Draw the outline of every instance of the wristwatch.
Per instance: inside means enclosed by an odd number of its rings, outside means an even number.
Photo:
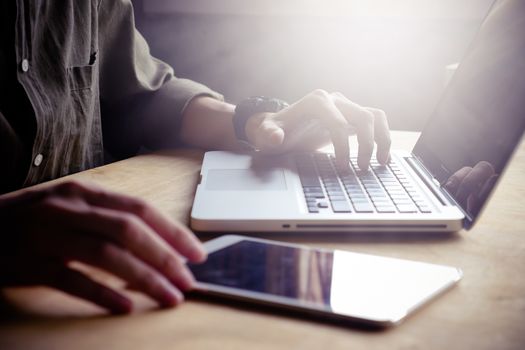
[[[289,106],[289,104],[284,101],[279,99],[260,96],[253,97],[250,97],[242,101],[236,106],[233,118],[233,125],[236,137],[239,143],[249,147],[250,149],[255,150],[255,147],[248,141],[245,129],[248,119],[255,114],[268,112],[269,113],[275,113]]]

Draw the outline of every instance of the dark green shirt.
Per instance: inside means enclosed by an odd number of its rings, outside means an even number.
[[[175,77],[171,67],[151,56],[146,42],[135,28],[132,4],[129,0],[10,0],[0,4],[0,27],[2,31],[0,38],[0,154],[3,164],[0,169],[0,194],[9,191],[101,165],[104,161],[104,146],[113,155],[120,158],[133,155],[142,145],[152,149],[176,145],[183,109],[194,96],[207,95],[221,99],[221,95],[198,83]]]

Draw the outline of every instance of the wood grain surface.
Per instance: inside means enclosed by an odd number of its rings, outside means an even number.
[[[78,350],[113,349],[350,349],[525,349],[525,279],[523,275],[525,263],[525,187],[523,183],[525,170],[525,148],[522,144],[478,223],[471,231],[448,235],[365,234],[313,236],[273,235],[272,238],[318,246],[328,247],[456,266],[463,270],[464,278],[457,286],[419,311],[399,326],[385,331],[372,331],[325,323],[281,313],[276,314],[260,309],[203,300],[191,300],[174,309],[160,310],[146,297],[126,291],[135,300],[136,310],[129,316],[110,316],[100,309],[87,303],[43,287],[3,290],[0,310],[0,349],[73,349]],[[200,168],[203,152],[196,150],[176,150],[168,152],[139,156],[68,177],[94,182],[112,190],[144,198],[172,217],[187,223]],[[416,133],[394,132],[393,148],[410,149],[417,137]],[[94,276],[120,288],[118,281],[94,270]]]

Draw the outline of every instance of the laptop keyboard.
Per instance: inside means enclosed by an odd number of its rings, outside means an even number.
[[[351,171],[340,174],[336,169],[333,155],[321,153],[297,155],[295,159],[309,213],[318,213],[323,210],[331,209],[334,213],[432,213],[431,208],[413,183],[393,161],[385,166],[379,164],[376,160],[371,160],[370,171],[359,171],[356,157],[351,157]]]

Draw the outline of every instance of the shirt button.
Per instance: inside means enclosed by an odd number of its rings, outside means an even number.
[[[44,157],[43,156],[43,155],[39,153],[39,155],[38,153],[34,159],[34,163],[33,161],[34,166],[36,166],[36,167],[40,166],[42,162]]]
[[[23,59],[21,63],[21,68],[23,72],[27,72],[29,69],[29,61],[27,59]]]

